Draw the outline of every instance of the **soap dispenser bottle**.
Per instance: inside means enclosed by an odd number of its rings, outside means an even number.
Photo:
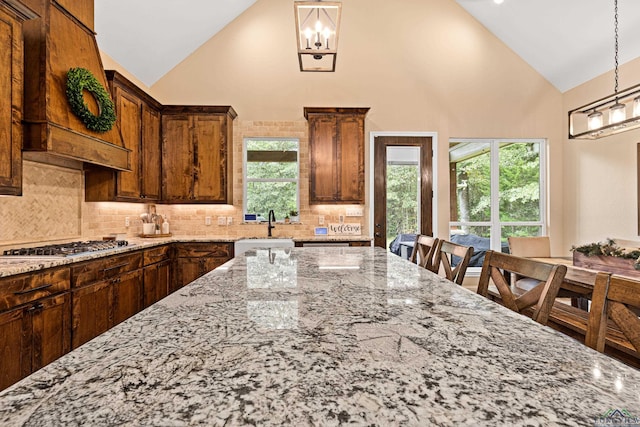
[[[162,234],[169,234],[169,223],[166,216],[163,216],[164,220],[162,224]]]

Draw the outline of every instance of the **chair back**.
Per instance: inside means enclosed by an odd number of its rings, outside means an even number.
[[[527,258],[536,257],[543,258],[547,258],[551,257],[550,240],[548,236],[524,237],[508,237],[508,241],[510,253],[515,256]]]
[[[627,346],[631,345],[636,352],[640,352],[640,320],[636,310],[640,308],[640,281],[603,272],[597,272],[585,340],[586,345],[604,353],[605,341],[607,335],[608,323],[612,321],[613,325],[622,332],[622,339],[626,338],[627,342],[621,343]]]
[[[416,238],[413,250],[410,259],[410,261],[419,265],[431,271],[434,271],[434,257],[439,239],[430,236],[422,235],[418,235]]]
[[[434,263],[434,272],[438,273],[442,269],[446,278],[457,284],[462,285],[470,259],[473,254],[473,247],[465,246],[454,243],[444,240],[440,240],[437,246]],[[458,257],[457,261],[454,257]]]
[[[552,307],[568,268],[564,265],[553,265],[534,260],[501,253],[490,250],[486,253],[478,284],[477,293],[489,298],[489,285],[491,280],[500,294],[501,303],[513,311],[521,313],[526,309],[533,307],[532,319],[542,324],[546,325]],[[540,282],[525,293],[516,294],[509,283],[511,273],[535,279]]]

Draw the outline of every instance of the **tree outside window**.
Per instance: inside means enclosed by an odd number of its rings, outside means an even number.
[[[259,219],[266,220],[269,210],[273,209],[277,219],[282,219],[293,211],[299,211],[299,193],[298,189],[299,175],[299,158],[298,151],[299,143],[298,139],[245,138],[244,145],[244,212],[248,213],[257,214]]]

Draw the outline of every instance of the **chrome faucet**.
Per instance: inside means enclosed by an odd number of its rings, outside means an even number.
[[[276,220],[274,211],[273,210],[269,210],[268,217],[268,237],[272,237],[272,229],[275,228],[275,225],[272,225],[272,221],[275,223]]]

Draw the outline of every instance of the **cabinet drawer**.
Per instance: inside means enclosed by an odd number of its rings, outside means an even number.
[[[165,245],[158,247],[154,248],[145,250],[143,256],[143,265],[146,266],[160,262],[170,258],[170,245]]]
[[[108,258],[94,260],[79,264],[71,267],[71,287],[78,287],[95,282],[112,278],[126,272],[141,268],[142,264],[142,250],[135,253],[110,257]]]
[[[40,272],[19,275],[7,278],[0,281],[0,311],[6,310],[45,297],[62,292],[70,288],[70,271],[68,267],[43,270]]]
[[[231,243],[191,243],[187,244],[178,244],[176,251],[176,257],[216,257],[229,258],[233,257],[233,249]]]

